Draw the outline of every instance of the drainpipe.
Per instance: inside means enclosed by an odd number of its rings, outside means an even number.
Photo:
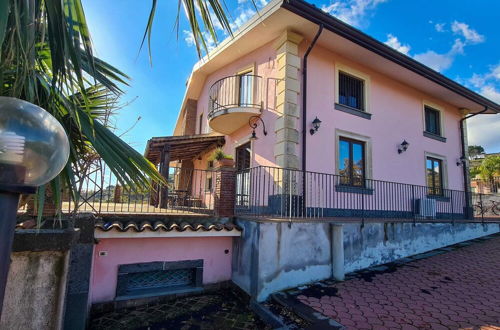
[[[469,188],[468,181],[469,179],[468,166],[466,166],[466,161],[467,163],[466,156],[465,140],[464,129],[464,124],[465,120],[469,119],[477,115],[484,113],[489,109],[486,105],[483,110],[466,116],[459,121],[460,127],[461,144],[462,150],[462,154],[461,156],[463,160],[462,169],[463,167],[464,190],[465,195],[466,217],[469,217],[470,202],[471,202],[469,194],[470,193]]]
[[[306,151],[307,133],[308,132],[306,128],[307,124],[307,69],[308,57],[310,53],[315,45],[323,30],[323,24],[320,24],[317,32],[314,38],[305,53],[303,59],[303,63],[302,74],[303,78],[302,91],[302,109],[303,107],[302,116],[302,180],[302,196],[303,200],[302,205],[302,216],[306,216],[306,184],[305,186],[306,178],[306,163],[307,155]]]

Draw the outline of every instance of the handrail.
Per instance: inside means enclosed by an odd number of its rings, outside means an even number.
[[[475,201],[479,195],[458,190],[442,188],[433,189],[429,186],[364,178],[351,182],[342,175],[267,166],[257,166],[236,172],[237,180],[236,211],[238,215],[283,217],[288,218],[351,217],[363,219],[377,217],[383,218],[428,219],[445,219],[453,221],[459,219],[469,219],[478,213],[477,203],[473,203],[474,209],[465,202],[470,198]]]
[[[208,117],[210,118],[214,116],[217,112],[226,111],[232,108],[255,108],[262,109],[263,105],[262,80],[261,76],[250,74],[243,75],[235,75],[222,78],[213,83],[209,90],[209,108]]]

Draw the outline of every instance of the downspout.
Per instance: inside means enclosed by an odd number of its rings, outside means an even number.
[[[306,165],[307,155],[306,151],[307,133],[308,132],[306,128],[307,124],[307,69],[308,57],[310,53],[315,45],[323,30],[323,24],[320,24],[317,32],[314,38],[305,53],[303,58],[302,77],[303,75],[302,92],[302,109],[303,107],[302,116],[302,196],[303,200],[302,205],[302,216],[306,217]]]
[[[470,202],[471,202],[469,194],[470,194],[468,182],[469,180],[468,166],[466,166],[467,159],[466,158],[465,138],[464,131],[464,124],[465,120],[469,119],[477,115],[484,113],[489,109],[486,105],[482,111],[468,115],[463,118],[459,120],[460,129],[461,143],[462,153],[461,157],[463,162],[462,165],[463,172],[464,188],[465,197],[466,217],[469,218],[470,206]]]

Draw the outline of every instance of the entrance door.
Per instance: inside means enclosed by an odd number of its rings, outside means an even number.
[[[236,184],[237,184],[236,189],[237,198],[236,205],[242,207],[248,207],[249,203],[250,187],[250,172],[249,170],[251,162],[251,144],[252,143],[248,142],[236,148],[236,167],[237,171]]]

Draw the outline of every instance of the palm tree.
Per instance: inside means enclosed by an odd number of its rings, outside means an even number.
[[[139,188],[150,187],[151,183],[164,181],[152,163],[114,134],[108,125],[108,118],[116,108],[116,100],[122,93],[120,86],[127,85],[127,75],[111,65],[94,56],[89,32],[81,0],[0,0],[0,95],[15,97],[36,104],[50,112],[64,126],[70,142],[70,159],[62,173],[51,182],[55,200],[59,201],[63,187],[68,187],[75,199],[78,190],[74,180],[79,160],[90,154],[97,154],[116,176],[120,184]],[[201,57],[200,48],[207,49],[202,26],[204,26],[212,37],[217,40],[214,25],[215,18],[223,28],[230,32],[230,27],[224,9],[219,0],[179,0],[179,12],[183,6],[193,33],[198,52]],[[152,0],[153,4],[143,41],[150,38],[154,15],[156,8],[156,0]],[[43,186],[38,192],[39,201],[43,201],[45,188]]]

